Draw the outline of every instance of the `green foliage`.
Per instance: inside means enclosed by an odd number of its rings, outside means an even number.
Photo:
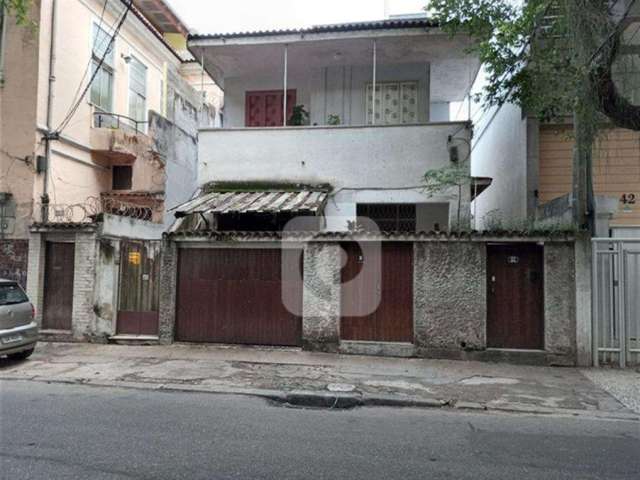
[[[18,25],[27,25],[30,23],[29,16],[30,9],[32,4],[32,0],[0,0],[0,10],[3,10],[4,15],[12,15]]]
[[[453,187],[461,187],[464,185],[469,185],[471,181],[468,164],[444,167],[430,170],[425,173],[423,178],[425,191],[428,195],[432,195],[443,192]]]
[[[339,115],[335,114],[331,114],[328,116],[327,123],[327,124],[333,126],[337,126],[341,124],[341,119]]]
[[[606,2],[595,0],[528,0],[518,7],[510,0],[432,0],[428,10],[449,34],[468,33],[474,40],[469,52],[476,54],[484,65],[488,76],[488,83],[483,93],[485,105],[490,106],[511,102],[518,104],[528,112],[544,120],[554,119],[571,113],[577,105],[585,109],[585,91],[591,88],[589,74],[592,67],[591,57],[613,29]],[[597,102],[591,89],[587,96],[593,99],[587,103],[595,106]],[[606,56],[607,51],[600,51],[601,55]]]
[[[304,105],[295,105],[292,110],[292,114],[288,122],[288,125],[296,126],[300,126],[307,125],[309,121],[309,112],[305,109]]]
[[[541,220],[533,218],[525,219],[508,219],[503,217],[499,210],[490,210],[483,218],[484,228],[486,231],[499,232],[517,232],[524,233],[528,235],[539,235],[543,236],[557,234],[574,234],[578,231],[573,223],[557,219],[547,219]]]

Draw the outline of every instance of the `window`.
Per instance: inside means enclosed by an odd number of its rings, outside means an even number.
[[[381,231],[391,231],[416,232],[416,204],[357,204],[357,216],[368,218],[375,222]]]
[[[28,298],[20,287],[15,283],[2,283],[0,286],[0,305],[8,305],[24,303],[28,302]]]
[[[145,122],[147,113],[146,110],[146,84],[147,68],[144,64],[134,57],[132,57],[129,63],[129,117],[138,122]],[[144,123],[137,126],[144,130]]]
[[[132,186],[132,166],[112,166],[112,190],[131,190]]]
[[[91,103],[99,109],[105,112],[112,112],[113,104],[113,75],[114,55],[113,48],[109,48],[111,35],[94,23],[93,28],[92,65],[92,74],[96,72],[103,56],[104,60],[98,71],[92,84],[90,97]]]
[[[375,101],[375,124],[383,125],[402,124],[414,123],[418,122],[418,81],[408,81],[406,82],[382,82],[376,84]],[[373,124],[373,86],[371,83],[367,85],[366,94],[366,118],[367,124]]]

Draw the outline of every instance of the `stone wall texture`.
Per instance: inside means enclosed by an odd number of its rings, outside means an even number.
[[[570,243],[547,243],[544,250],[544,258],[545,276],[544,281],[545,303],[545,350],[551,353],[565,355],[575,355],[576,349],[576,329],[575,300],[576,296],[575,283],[575,264],[574,245]]]
[[[95,233],[84,233],[78,232],[75,237],[74,281],[73,284],[74,292],[73,301],[72,330],[74,338],[79,340],[86,339],[90,339],[95,335],[94,328],[95,324],[94,299],[94,292],[96,273],[97,251],[97,242]]]
[[[337,351],[339,346],[340,336],[340,293],[341,249],[340,245],[336,243],[308,243],[305,248],[304,257],[303,321],[302,330],[302,340],[304,348],[312,350]]]
[[[414,333],[417,350],[422,354],[430,355],[438,352],[474,350],[484,349],[486,344],[485,332],[486,318],[486,247],[484,243],[474,242],[419,242],[414,245]]]
[[[161,258],[160,273],[159,302],[159,341],[163,344],[169,344],[173,342],[175,322],[177,283],[178,255],[178,250],[175,242],[163,241]]]
[[[29,244],[28,240],[17,239],[19,240],[0,240],[0,278],[8,279],[17,281],[25,289],[27,282],[28,256]]]

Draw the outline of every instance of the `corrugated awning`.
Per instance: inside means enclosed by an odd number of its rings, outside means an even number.
[[[328,194],[324,191],[308,191],[270,191],[248,192],[212,192],[204,194],[172,209],[177,218],[192,214],[209,213],[227,214],[236,213],[276,213],[287,212],[291,213],[302,212],[309,212],[316,213],[324,208]]]

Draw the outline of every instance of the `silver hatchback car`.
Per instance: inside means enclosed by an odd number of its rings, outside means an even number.
[[[16,282],[10,280],[0,279],[0,356],[6,356],[11,359],[26,359],[33,353],[38,337],[38,326],[34,319],[35,311],[26,294]]]

